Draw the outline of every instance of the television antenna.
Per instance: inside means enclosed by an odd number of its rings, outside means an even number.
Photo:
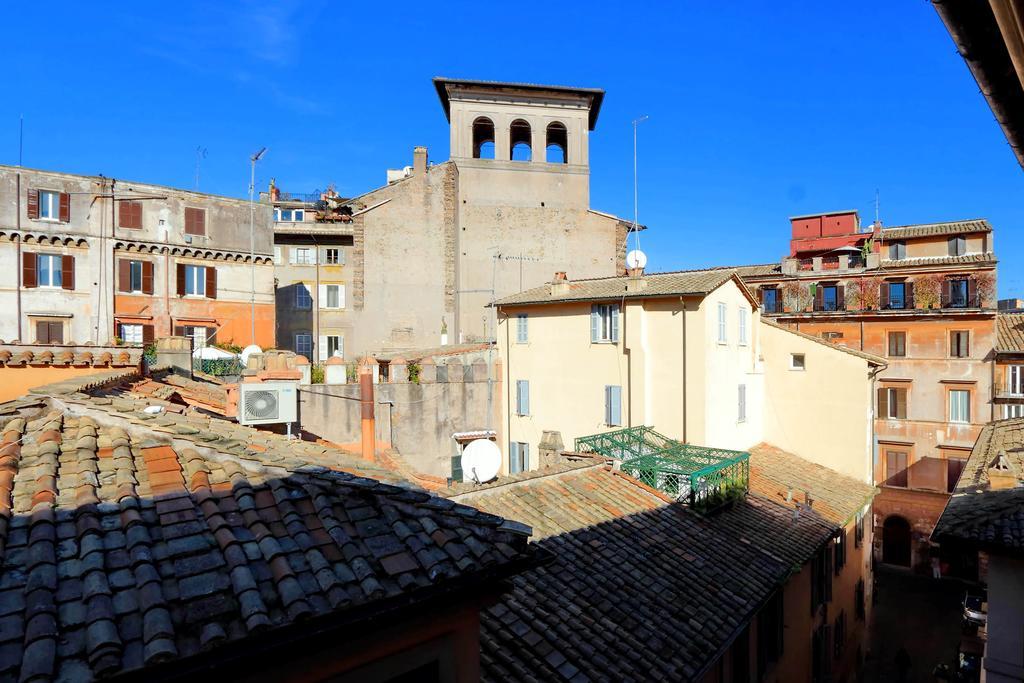
[[[635,236],[636,250],[640,250],[640,243],[638,225],[638,173],[637,150],[637,131],[639,124],[649,119],[648,115],[643,115],[632,121],[633,131],[633,159],[634,181],[634,208],[633,231]]]
[[[195,176],[194,177],[194,189],[198,192],[200,185],[200,168],[202,159],[205,159],[207,155],[207,148],[201,146],[197,146],[196,151]]]

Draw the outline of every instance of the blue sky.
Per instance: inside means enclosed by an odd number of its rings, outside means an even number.
[[[652,228],[641,237],[653,270],[774,261],[787,251],[788,215],[854,208],[870,223],[877,188],[883,222],[892,225],[986,216],[995,226],[1001,297],[1024,293],[1024,175],[930,2],[801,3],[710,2],[636,3],[339,3],[281,2],[177,2],[172,9],[129,4],[46,3],[24,5],[1,27],[7,96],[0,103],[0,163],[18,163],[18,115],[25,115],[24,165],[189,187],[194,183],[196,147],[205,147],[199,189],[241,197],[248,191],[248,155],[265,144],[270,150],[257,171],[259,188],[275,177],[285,191],[308,192],[333,182],[342,194],[357,194],[384,183],[385,169],[410,164],[413,145],[427,145],[433,160],[447,159],[449,132],[430,80],[435,75],[601,87],[608,92],[591,144],[591,205],[597,209],[632,216],[632,118],[648,115],[640,130],[640,220]]]

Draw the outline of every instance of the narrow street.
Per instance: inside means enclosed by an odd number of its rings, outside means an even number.
[[[876,569],[877,593],[871,632],[871,651],[865,667],[865,682],[870,683],[886,683],[899,681],[895,660],[896,655],[901,647],[906,649],[910,658],[909,683],[929,683],[936,680],[931,673],[939,663],[951,663],[956,655],[961,635],[961,601],[965,588],[964,584],[953,580],[934,581],[928,578],[879,565]]]

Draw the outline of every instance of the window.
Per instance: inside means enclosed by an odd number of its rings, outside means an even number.
[[[529,382],[526,380],[516,380],[516,414],[520,416],[525,416],[529,415]]]
[[[528,162],[532,160],[532,131],[529,123],[521,119],[511,122],[509,130],[509,159],[516,161]]]
[[[479,117],[473,123],[472,129],[473,149],[473,158],[484,159],[495,159],[495,154],[494,144],[495,140],[494,124],[489,118],[483,117]]]
[[[606,342],[617,343],[619,334],[619,306],[615,304],[599,304],[592,306],[591,317],[591,339],[592,343]]]
[[[207,341],[213,337],[209,332],[208,328],[199,326],[185,326],[183,329],[184,335],[192,340],[193,344],[193,348],[202,348],[207,345]]]
[[[749,311],[744,307],[739,307],[739,345],[747,345],[748,341],[748,323]]]
[[[567,130],[564,124],[558,122],[554,122],[548,125],[546,132],[546,142],[545,149],[547,162],[563,164],[568,163],[567,148]]]
[[[334,283],[336,284],[321,284],[319,295],[319,307],[325,309],[340,309],[345,307],[345,289],[343,284]]]
[[[120,201],[118,204],[119,211],[118,222],[119,227],[130,229],[142,229],[142,202],[138,201]]]
[[[906,258],[906,244],[902,241],[895,241],[889,244],[889,260],[901,260]]]
[[[969,306],[969,283],[967,279],[947,280],[947,285],[949,294],[946,303],[946,307],[961,308]]]
[[[1011,365],[1006,367],[1006,385],[1007,389],[1006,393],[1012,396],[1020,396],[1024,395],[1024,365]]]
[[[1024,417],[1024,404],[1006,404],[1004,406],[1003,415],[1004,419]]]
[[[58,288],[62,287],[62,259],[61,255],[47,254],[37,254],[36,258],[37,262],[37,286],[42,287],[51,287]]]
[[[143,263],[140,261],[130,261],[128,269],[129,273],[129,291],[134,292],[141,292],[143,287],[142,281],[143,279]]]
[[[966,237],[959,235],[948,238],[948,256],[963,256],[966,252]]]
[[[860,548],[864,538],[865,524],[864,520],[865,518],[864,511],[857,513],[855,525],[855,547]]]
[[[462,467],[462,455],[461,452],[451,458],[451,480],[456,483],[464,481],[464,473]],[[460,446],[460,452],[462,449]]]
[[[969,357],[969,331],[950,331],[950,356],[956,358],[965,358]]]
[[[329,265],[338,265],[340,262],[340,248],[325,248],[325,263]]]
[[[143,325],[139,324],[131,324],[121,323],[120,328],[119,337],[126,344],[143,344]]]
[[[325,337],[326,345],[326,357],[343,357],[343,337],[339,335],[328,335]]]
[[[727,342],[727,305],[720,301],[717,305],[718,324],[717,329],[717,339],[718,343],[723,344]]]
[[[958,458],[947,458],[947,492],[952,493],[956,487],[960,476],[966,464],[966,459]]]
[[[524,344],[528,342],[528,314],[517,314],[517,333],[516,337],[517,343]]]
[[[834,657],[839,659],[842,655],[846,639],[846,619],[845,610],[841,610],[834,622]]]
[[[837,342],[837,340],[844,338],[844,333],[840,331],[823,331],[820,335],[822,338],[830,342]]]
[[[886,478],[884,483],[888,486],[907,488],[908,484],[908,474],[907,470],[908,462],[908,453],[904,451],[890,450],[886,450],[885,454]]]
[[[839,288],[835,285],[827,285],[825,286],[819,286],[820,294],[820,305],[818,310],[825,311],[834,311],[841,310],[839,299]]]
[[[282,222],[302,222],[304,219],[304,209],[287,209],[275,208],[275,221]]]
[[[282,246],[274,246],[274,254],[273,259],[275,265],[280,265],[283,263],[282,258]]]
[[[509,470],[510,474],[514,474],[524,472],[529,470],[529,444],[522,442],[511,442],[510,447],[510,457]]]
[[[185,279],[185,294],[193,296],[206,296],[206,266],[184,265]]]
[[[970,390],[954,389],[949,391],[949,419],[950,423],[966,424],[970,423]]]
[[[304,283],[295,283],[295,298],[294,303],[296,309],[305,310],[311,309],[312,305],[312,300],[310,291]]]
[[[845,528],[841,528],[833,543],[834,549],[834,567],[835,575],[839,576],[846,563],[847,555],[847,545]]]
[[[59,344],[63,343],[63,323],[59,321],[45,320],[40,320],[36,322],[36,343],[43,344]]]
[[[887,283],[888,291],[888,303],[886,308],[899,310],[906,308],[906,284],[903,282],[892,282]]]
[[[41,190],[38,192],[39,212],[39,218],[46,220],[56,221],[60,220],[60,203],[61,193],[54,191]]]
[[[805,370],[805,354],[795,354],[791,354],[791,361],[790,370]]]
[[[316,250],[309,247],[290,247],[290,261],[292,264],[307,265],[316,265]]]
[[[906,357],[906,332],[902,331],[888,331],[888,357]]]
[[[192,235],[205,235],[205,210],[197,208],[185,208],[185,233]]]
[[[622,426],[621,413],[621,386],[606,385],[605,388],[605,424],[609,426]]]
[[[746,388],[745,384],[740,384],[738,387],[738,422],[745,422],[746,418]]]
[[[782,312],[781,303],[779,296],[779,290],[776,288],[766,288],[762,290],[762,309],[764,313],[777,313]]]
[[[883,387],[878,390],[878,416],[883,419],[906,419],[907,415],[907,389],[895,387]]]
[[[813,616],[817,611],[818,607],[832,599],[832,581],[833,577],[832,564],[833,555],[830,547],[827,543],[814,555],[811,561],[811,612]]]
[[[299,333],[295,335],[295,353],[301,355],[302,355],[308,359],[311,357],[312,347],[312,335],[308,333]]]

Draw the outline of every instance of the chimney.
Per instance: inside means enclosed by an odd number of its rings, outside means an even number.
[[[550,285],[551,296],[558,296],[568,294],[570,290],[570,287],[566,272],[562,271],[557,271]]]
[[[271,202],[278,201],[280,197],[280,189],[276,185],[276,178],[271,178],[269,186],[269,194]]]
[[[1017,474],[1014,470],[1014,468],[1006,456],[1005,452],[1000,452],[995,460],[991,465],[987,472],[989,480],[989,486],[990,490],[1005,490],[1017,488],[1020,484]]]
[[[156,343],[156,366],[168,368],[175,374],[191,379],[193,367],[192,362],[192,338],[180,336],[170,336],[158,339]]]
[[[423,146],[414,146],[413,161],[413,175],[418,175],[425,174],[427,167],[428,159],[427,152],[427,148]]]
[[[360,390],[361,424],[361,458],[372,463],[376,458],[374,402],[374,394],[373,379],[374,365],[370,363],[367,357],[360,361],[358,368],[358,374]]]

